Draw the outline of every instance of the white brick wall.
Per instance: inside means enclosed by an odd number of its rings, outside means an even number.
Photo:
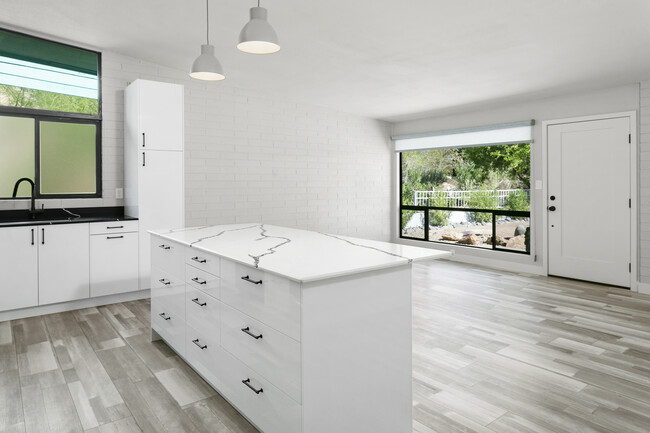
[[[639,213],[640,261],[639,265],[640,273],[640,281],[643,283],[650,283],[650,80],[641,82],[640,91],[640,110],[639,163]]]
[[[391,145],[387,123],[322,108],[273,98],[229,86],[228,82],[208,83],[191,80],[186,73],[112,53],[103,53],[102,61],[103,121],[103,198],[96,200],[48,200],[45,207],[104,206],[122,205],[122,200],[115,200],[115,187],[123,187],[123,91],[127,83],[139,78],[183,84],[185,88],[186,208],[186,222],[187,226],[255,221],[384,240],[389,240],[392,217],[391,204]],[[26,202],[0,202],[0,208],[26,207]]]

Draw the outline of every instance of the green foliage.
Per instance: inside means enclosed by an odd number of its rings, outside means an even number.
[[[530,211],[530,205],[528,197],[524,190],[517,190],[509,193],[508,197],[506,199],[506,203],[504,209],[515,211]]]
[[[433,168],[431,169],[425,169],[421,172],[420,177],[420,182],[424,184],[429,184],[435,187],[440,185],[447,180],[447,174],[442,170],[438,168]]]
[[[491,194],[492,191],[476,191],[469,196],[468,203],[468,207],[478,209],[489,209],[493,210],[498,208],[499,204],[499,200],[495,193]],[[489,222],[493,219],[490,213],[484,213],[472,212],[468,214],[468,220],[477,223]]]
[[[98,100],[94,99],[37,90],[5,85],[0,85],[0,105],[66,112],[90,114],[99,114],[99,109]]]
[[[509,145],[487,146],[464,148],[459,150],[463,160],[473,163],[478,169],[486,173],[493,171],[502,172],[512,179],[518,181],[518,187],[525,188],[529,188],[530,178],[530,143],[521,143],[519,144]]]
[[[401,221],[401,227],[402,233],[403,233],[407,223],[408,223],[411,218],[416,212],[416,211],[407,210],[403,210],[402,212]]]
[[[485,175],[482,170],[477,167],[473,162],[463,162],[454,169],[454,177],[457,182],[459,190],[471,190],[475,189],[483,182]]]
[[[448,221],[452,211],[434,210],[436,211],[430,211],[429,218],[430,218],[429,223],[430,225],[439,227],[448,225]],[[441,207],[450,207],[447,198],[444,196],[434,196],[430,201],[430,206]]]

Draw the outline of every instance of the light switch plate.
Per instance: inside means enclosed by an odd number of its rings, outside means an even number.
[[[538,190],[542,190],[543,187],[542,180],[536,180],[535,183],[535,189]]]
[[[116,199],[123,199],[123,188],[116,188],[115,191],[115,195]]]

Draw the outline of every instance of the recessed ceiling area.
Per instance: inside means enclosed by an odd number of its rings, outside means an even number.
[[[329,107],[354,114],[391,121],[411,119],[499,101],[513,101],[634,82],[650,76],[650,25],[650,2],[646,0],[496,0],[441,1],[437,0],[330,0],[326,1],[262,0],[261,5],[268,9],[269,19],[280,39],[282,50],[274,55],[254,56],[236,50],[238,32],[248,20],[248,9],[258,3],[252,0],[210,0],[210,39],[224,68],[227,84],[306,103]],[[0,0],[0,26],[110,51],[187,71],[205,40],[205,2],[201,0],[59,0]]]

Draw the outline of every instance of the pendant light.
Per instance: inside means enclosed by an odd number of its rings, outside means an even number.
[[[269,54],[274,53],[280,50],[279,41],[275,31],[267,20],[268,10],[260,6],[260,0],[258,0],[258,6],[250,9],[250,20],[243,28],[240,33],[239,40],[238,49],[244,52],[254,54]]]
[[[222,66],[214,54],[214,46],[210,45],[209,40],[209,19],[208,0],[206,0],[206,36],[207,44],[201,45],[201,55],[193,62],[190,74],[190,77],[200,80],[213,81],[217,81],[225,79]]]

